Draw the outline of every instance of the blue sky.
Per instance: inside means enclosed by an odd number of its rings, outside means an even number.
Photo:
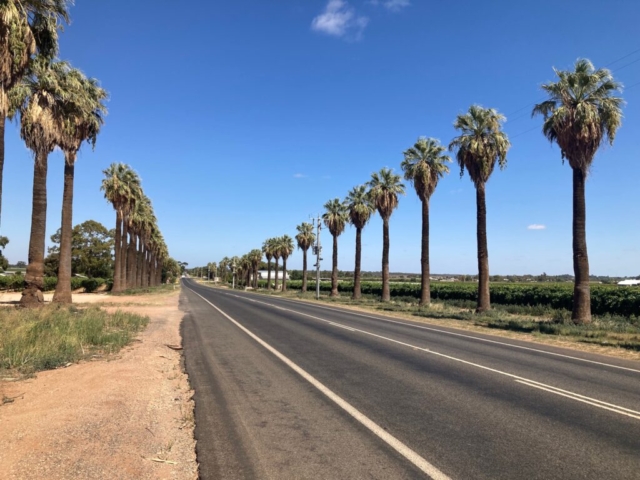
[[[552,67],[569,68],[578,57],[590,58],[597,67],[608,66],[625,86],[625,121],[613,148],[603,148],[596,158],[587,186],[587,225],[591,272],[600,275],[640,275],[640,221],[638,197],[640,170],[640,44],[637,34],[640,3],[629,0],[442,2],[422,0],[279,0],[194,1],[184,10],[169,2],[111,0],[107,2],[79,2],[61,39],[61,57],[100,81],[110,93],[109,117],[94,152],[84,146],[76,168],[74,224],[93,218],[112,228],[116,217],[99,190],[103,170],[112,162],[126,162],[138,171],[154,206],[172,256],[195,266],[258,248],[267,237],[295,233],[295,226],[321,212],[323,203],[368,180],[372,172],[386,166],[399,170],[403,151],[423,134],[448,143],[454,135],[453,119],[474,103],[497,109],[508,117],[505,128],[513,143],[506,170],[495,172],[487,187],[489,253],[491,274],[572,274],[571,233],[571,171],[540,133],[541,119],[530,119],[531,104],[543,97],[539,85],[554,78]],[[450,175],[441,181],[431,201],[431,268],[434,273],[476,273],[475,195],[472,183],[453,166]],[[7,127],[2,230],[11,240],[5,252],[10,261],[27,260],[33,163],[13,124]],[[419,272],[420,251],[420,203],[410,185],[391,221],[391,271]],[[57,151],[49,159],[48,236],[60,226],[63,158]],[[380,270],[382,223],[375,217],[363,232],[363,269]],[[352,270],[355,234],[350,226],[340,238],[339,268]],[[325,268],[330,268],[330,236],[324,230]],[[297,251],[289,262],[291,268],[301,268],[301,254]]]

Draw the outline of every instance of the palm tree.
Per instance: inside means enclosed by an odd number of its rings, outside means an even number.
[[[262,258],[262,251],[259,249],[254,249],[249,252],[249,258],[251,263],[251,267],[253,276],[253,288],[256,289],[258,288],[258,270],[260,262]]]
[[[450,171],[446,163],[451,161],[450,156],[444,155],[445,147],[441,146],[438,140],[420,137],[414,146],[404,152],[404,160],[401,165],[404,172],[404,178],[413,183],[417,194],[422,204],[422,234],[421,257],[421,294],[420,305],[430,304],[430,271],[429,248],[429,201],[440,179]]]
[[[327,202],[324,206],[325,212],[322,216],[324,223],[327,227],[332,235],[333,239],[332,276],[331,278],[332,282],[331,292],[330,296],[335,297],[339,295],[338,290],[338,246],[337,237],[343,233],[348,217],[347,211],[344,204],[338,197]]]
[[[35,158],[33,192],[31,232],[29,246],[29,262],[25,278],[25,286],[20,303],[24,306],[35,306],[42,305],[44,301],[42,293],[43,288],[47,195],[46,187],[48,156],[59,142],[63,127],[66,102],[70,92],[64,90],[66,86],[65,78],[71,69],[66,62],[55,62],[50,65],[44,58],[33,63],[30,75],[24,78],[22,82],[11,90],[12,98],[10,102],[20,116],[20,134],[28,148],[32,150]]]
[[[280,254],[283,260],[283,270],[282,291],[285,292],[286,291],[287,263],[287,258],[291,255],[295,248],[292,237],[285,235],[279,238],[279,246]]]
[[[54,303],[71,303],[72,299],[71,290],[71,265],[73,192],[75,163],[78,152],[83,142],[87,141],[94,147],[103,122],[103,118],[106,113],[106,108],[104,104],[107,94],[98,84],[97,80],[86,78],[80,71],[73,69],[67,75],[65,89],[72,94],[67,102],[65,114],[65,120],[59,144],[65,155],[64,176],[64,190],[63,195],[59,269],[58,270],[58,280],[53,298]]]
[[[392,213],[398,205],[398,195],[404,195],[405,191],[404,184],[401,183],[401,176],[395,175],[391,169],[384,168],[379,171],[373,173],[371,179],[367,184],[372,201],[381,217],[383,221],[383,243],[382,266],[382,302],[390,301],[389,270],[389,220]]]
[[[275,271],[274,290],[278,291],[278,278],[279,260],[281,256],[280,243],[280,238],[276,237],[271,239],[271,246],[272,252],[275,262]]]
[[[14,86],[18,85],[25,75],[33,58],[33,55],[37,53],[40,60],[50,61],[58,54],[58,31],[60,27],[60,23],[69,21],[68,13],[69,1],[65,0],[6,0],[0,3],[0,60],[0,215],[1,210],[3,170],[5,155],[4,140],[6,119],[10,114],[10,91]]]
[[[315,241],[315,235],[313,231],[314,225],[304,222],[296,227],[298,232],[295,238],[299,249],[303,250],[303,276],[302,291],[303,293],[307,291],[307,251],[312,246]]]
[[[493,171],[497,162],[502,170],[507,165],[507,152],[510,147],[510,143],[507,136],[501,129],[505,117],[493,109],[486,109],[477,105],[473,105],[466,114],[458,115],[453,126],[462,133],[449,144],[449,151],[456,151],[456,159],[463,175],[466,169],[476,189],[477,217],[477,233],[479,284],[477,307],[476,312],[480,313],[490,309],[489,268],[486,223],[486,202],[485,191],[486,183]]]
[[[102,182],[101,189],[104,193],[105,198],[112,204],[116,212],[115,245],[114,250],[115,256],[113,293],[120,292],[126,288],[126,266],[127,224],[125,220],[132,207],[132,198],[138,197],[141,191],[140,178],[129,166],[121,163],[115,163],[102,172],[105,176]],[[154,263],[158,260],[154,252]],[[159,246],[156,241],[154,246]]]
[[[267,279],[267,290],[271,289],[271,263],[273,256],[272,239],[268,239],[264,241],[262,247],[262,251],[267,259],[268,270]]]
[[[586,239],[586,215],[585,182],[596,152],[604,139],[612,146],[618,129],[621,125],[623,99],[614,95],[621,90],[621,85],[613,79],[610,71],[606,69],[596,70],[590,60],[580,59],[575,64],[573,71],[554,70],[558,78],[557,82],[546,83],[542,88],[550,98],[535,106],[531,115],[542,115],[544,119],[543,133],[549,141],[557,143],[560,148],[563,161],[567,159],[573,172],[573,259],[575,279],[573,301],[572,320],[577,324],[590,323],[591,314],[588,253]]]
[[[361,299],[361,236],[363,228],[367,224],[375,210],[374,206],[368,193],[366,185],[361,185],[353,188],[349,193],[345,200],[345,204],[348,212],[349,221],[356,229],[355,269],[354,270],[354,286],[352,299]]]

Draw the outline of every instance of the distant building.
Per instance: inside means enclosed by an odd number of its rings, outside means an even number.
[[[258,274],[259,279],[263,280],[267,280],[268,276],[268,271],[266,270],[260,270],[259,269]],[[271,270],[271,281],[274,281],[275,277],[275,270]],[[279,270],[278,273],[278,279],[281,280],[282,278],[283,272]],[[286,275],[286,279],[290,281],[290,277],[288,273]]]
[[[640,286],[640,280],[635,280],[629,279],[631,280],[624,280],[617,283],[618,286]]]

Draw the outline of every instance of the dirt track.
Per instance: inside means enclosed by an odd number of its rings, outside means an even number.
[[[197,479],[197,468],[193,435],[193,404],[187,378],[180,367],[180,353],[165,346],[181,343],[179,328],[182,316],[178,306],[178,292],[168,294],[125,297],[114,297],[103,295],[74,295],[74,303],[103,303],[107,309],[121,309],[149,316],[152,321],[135,343],[112,358],[88,362],[53,371],[39,373],[36,378],[17,382],[0,381],[0,397],[15,397],[13,402],[0,406],[0,477],[12,479]],[[3,294],[0,302],[12,301],[11,294]]]

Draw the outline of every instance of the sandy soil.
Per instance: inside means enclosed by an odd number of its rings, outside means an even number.
[[[109,310],[121,309],[150,316],[151,322],[135,343],[111,358],[74,365],[67,368],[39,373],[36,378],[14,382],[0,381],[0,398],[14,398],[13,402],[0,406],[0,479],[193,479],[198,477],[195,453],[192,392],[180,364],[181,354],[165,345],[181,345],[179,327],[182,315],[178,307],[179,291],[164,294],[124,297],[113,297],[102,294],[74,294],[75,303],[101,303]],[[20,294],[0,294],[0,303],[10,303],[19,299]]]

